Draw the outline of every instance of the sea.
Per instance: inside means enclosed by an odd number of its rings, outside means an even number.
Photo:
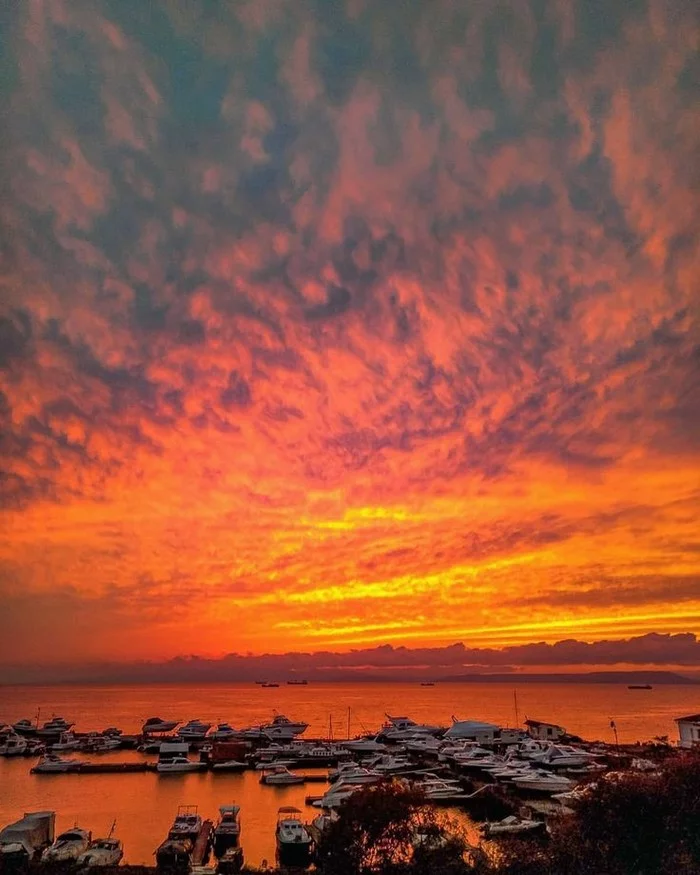
[[[675,743],[678,734],[673,718],[700,711],[700,686],[664,685],[648,690],[629,690],[626,685],[608,684],[524,683],[518,686],[501,683],[441,683],[428,687],[413,683],[314,683],[267,688],[251,683],[242,684],[5,686],[0,688],[0,722],[12,723],[22,718],[46,720],[57,714],[73,722],[78,733],[117,726],[126,734],[138,732],[145,719],[152,716],[185,721],[194,717],[214,724],[225,720],[238,728],[269,721],[277,712],[309,724],[306,737],[341,739],[377,730],[388,714],[408,716],[419,722],[448,726],[452,717],[481,719],[505,726],[519,725],[527,717],[554,722],[587,740],[615,741],[631,743],[666,735]],[[116,819],[115,833],[124,843],[126,863],[152,865],[154,850],[165,837],[179,805],[197,805],[201,815],[215,820],[220,805],[236,803],[241,806],[242,840],[246,861],[255,866],[274,861],[275,846],[274,833],[278,808],[290,805],[300,808],[309,821],[319,811],[304,804],[306,795],[323,793],[323,783],[279,788],[261,786],[255,770],[239,774],[209,772],[172,775],[145,773],[30,775],[32,759],[0,757],[0,828],[29,811],[55,809],[57,830],[79,825],[98,836],[106,834]],[[155,760],[155,756],[124,750],[98,756],[103,761]],[[88,760],[87,754],[70,754]]]

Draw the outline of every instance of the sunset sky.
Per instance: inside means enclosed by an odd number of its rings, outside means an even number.
[[[0,658],[17,665],[369,648],[377,645],[487,648],[700,631],[700,9],[689,0],[230,0],[25,0],[0,10]]]

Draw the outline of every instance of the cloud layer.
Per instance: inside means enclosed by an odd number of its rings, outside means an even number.
[[[695,3],[630,0],[499,3],[244,0],[217,4],[130,0],[29,0],[2,13],[3,43],[0,233],[0,527],[0,652],[42,661],[339,648],[390,641],[440,645],[459,639],[484,647],[664,630],[700,632],[700,294],[700,113],[698,109],[700,19]]]

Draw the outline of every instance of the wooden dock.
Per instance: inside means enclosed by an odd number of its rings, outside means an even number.
[[[119,763],[109,762],[85,762],[76,767],[72,772],[80,774],[98,774],[121,773],[141,773],[154,770],[151,764],[142,762],[123,762]]]
[[[191,857],[191,862],[193,867],[197,867],[204,866],[209,857],[213,836],[213,824],[211,820],[205,820],[202,824],[202,826],[195,842]]]

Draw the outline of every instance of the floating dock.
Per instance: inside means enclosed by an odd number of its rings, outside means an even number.
[[[71,771],[71,773],[86,774],[130,773],[140,773],[150,771],[154,771],[154,766],[149,763],[137,762],[123,762],[119,763],[109,762],[86,762],[81,764]]]

